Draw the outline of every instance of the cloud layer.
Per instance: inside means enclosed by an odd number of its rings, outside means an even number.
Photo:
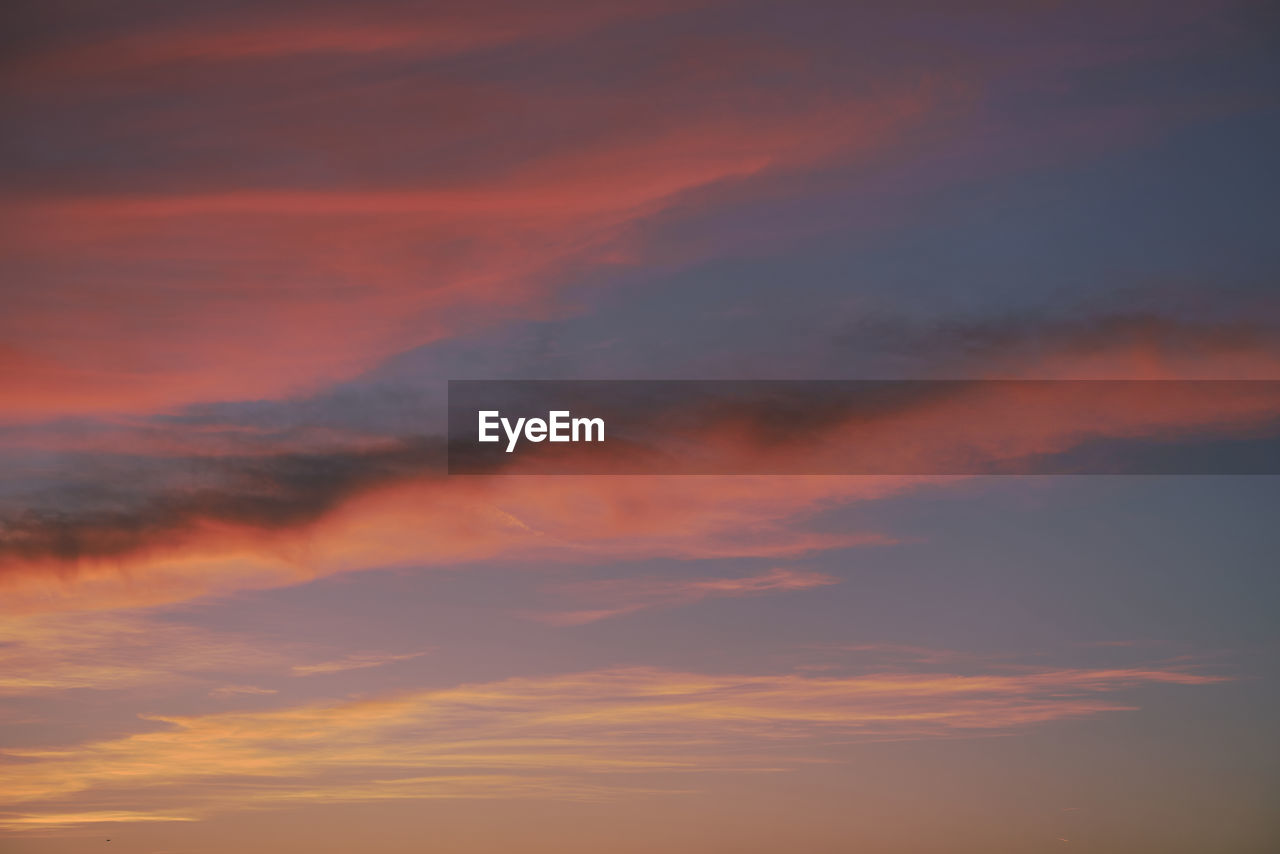
[[[0,778],[0,792],[13,807],[0,820],[9,829],[89,821],[134,820],[123,806],[144,799],[154,820],[189,820],[215,810],[300,802],[342,802],[410,798],[520,797],[595,798],[668,792],[696,786],[698,773],[784,769],[819,760],[833,742],[998,734],[1046,722],[1135,709],[1119,692],[1150,685],[1198,686],[1220,682],[1222,677],[1163,667],[1110,669],[1031,669],[973,674],[891,671],[844,677],[791,675],[716,675],[635,668],[503,680],[389,697],[243,713],[150,717],[155,729],[116,739],[61,748],[6,750],[14,761]],[[61,804],[79,804],[79,815]]]

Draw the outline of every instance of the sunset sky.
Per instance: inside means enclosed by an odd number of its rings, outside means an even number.
[[[449,379],[997,379],[1280,380],[1280,17],[1273,2],[1120,1],[858,2],[795,0],[473,0],[467,3],[18,0],[4,5],[0,53],[0,853],[141,853],[772,854],[1063,852],[1267,854],[1280,849],[1280,479],[1274,476],[450,476],[442,456]],[[1273,397],[1197,410],[1136,396],[991,434],[989,398],[868,427],[915,472],[958,435],[1003,455],[1072,451],[1088,438],[1162,441],[1212,428],[1245,437],[1280,414]],[[838,448],[850,425],[826,423],[813,440]]]

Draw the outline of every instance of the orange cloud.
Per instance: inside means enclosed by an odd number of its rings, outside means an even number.
[[[109,823],[158,822],[190,822],[198,819],[185,816],[122,810],[100,810],[74,812],[34,814],[8,813],[0,817],[0,827],[9,830],[44,830],[77,827],[88,824]]]
[[[127,552],[83,555],[69,561],[52,555],[10,559],[0,581],[5,590],[4,607],[11,612],[110,608],[158,604],[237,590],[287,585],[333,573],[396,565],[451,566],[497,557],[585,562],[605,558],[678,557],[685,558],[744,557],[787,558],[827,549],[886,544],[891,540],[873,532],[828,533],[803,530],[803,518],[830,503],[874,498],[914,486],[919,480],[883,478],[467,478],[419,477],[349,496],[321,516],[279,527],[193,518],[187,528]]]
[[[117,808],[123,798],[145,815],[197,817],[209,811],[305,801],[351,801],[414,797],[606,797],[612,794],[682,790],[696,784],[689,772],[789,767],[820,759],[832,740],[928,738],[1000,732],[1036,724],[1136,708],[1111,694],[1146,685],[1208,685],[1222,678],[1157,667],[1115,669],[1047,669],[991,674],[887,672],[845,677],[712,675],[647,668],[632,668],[464,685],[397,696],[245,713],[151,717],[154,729],[119,738],[67,747],[7,750],[15,760],[0,770],[0,795],[13,807],[31,806],[0,824],[16,830],[47,817],[53,823]]]
[[[288,456],[234,462],[215,486],[145,494],[137,511],[43,517],[36,513],[11,521],[2,539],[1,582],[9,611],[154,604],[225,592],[290,584],[333,573],[388,566],[448,566],[496,558],[584,561],[600,559],[752,557],[787,559],[817,551],[892,542],[877,532],[823,532],[806,528],[806,517],[827,506],[878,497],[940,481],[938,477],[449,477],[437,475],[438,449],[420,443],[333,456]],[[850,452],[892,471],[950,471],[958,460],[988,460],[1014,471],[1036,471],[1035,456],[1062,453],[1099,438],[1233,437],[1270,422],[1280,410],[1276,384],[1214,385],[1203,395],[1168,395],[1161,383],[1124,385],[987,383],[959,386],[880,413],[824,412],[779,434],[773,418],[732,411],[704,426],[697,439],[719,470],[848,471]],[[604,603],[577,616],[582,620],[600,619],[624,605]]]
[[[167,684],[204,678],[217,671],[233,671],[282,669],[288,660],[283,650],[272,651],[244,640],[126,612],[8,616],[0,626],[0,696],[28,696],[73,689],[129,689],[144,685]]]
[[[225,678],[265,680],[338,673],[351,670],[374,668],[422,657],[427,652],[350,652],[334,658],[332,649],[267,637],[238,636],[160,618],[139,610],[101,610],[7,616],[0,626],[0,697],[37,697],[84,689],[103,691],[129,691],[144,686],[214,685],[206,691],[211,698],[224,699],[242,695],[271,695],[278,690],[258,684],[224,683]]]
[[[376,668],[392,663],[415,659],[427,654],[423,651],[403,654],[389,654],[371,653],[351,655],[339,659],[311,664],[294,665],[291,672],[296,676],[304,676],[336,673],[350,670]]]
[[[270,695],[278,693],[276,689],[263,688],[258,686],[246,685],[225,685],[214,689],[209,692],[209,696],[218,699],[223,699],[240,695]]]
[[[567,626],[580,625],[651,608],[691,604],[706,598],[751,596],[763,593],[806,590],[838,583],[838,578],[822,573],[777,568],[752,576],[712,578],[630,578],[584,582],[567,586],[563,592],[571,596],[615,603],[606,607],[529,614],[529,618],[553,625]]]

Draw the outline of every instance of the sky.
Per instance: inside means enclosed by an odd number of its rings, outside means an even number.
[[[1272,852],[1280,843],[1280,590],[1276,476],[455,476],[442,465],[448,379],[1279,379],[1280,17],[1268,2],[819,2],[815,0],[479,0],[471,3],[47,1],[6,3],[0,54],[0,852],[262,852],[688,852]],[[1011,449],[1068,451],[1094,435],[1150,440],[1216,423],[1246,431],[1258,412],[1161,410],[1140,399],[1013,431]],[[981,436],[981,416],[918,424],[901,453],[924,455],[953,428]]]

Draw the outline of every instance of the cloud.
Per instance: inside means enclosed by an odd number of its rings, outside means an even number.
[[[873,532],[825,532],[803,529],[802,519],[831,502],[879,496],[912,487],[912,479],[711,478],[690,482],[680,478],[461,478],[397,473],[379,489],[360,490],[313,516],[336,496],[323,490],[336,472],[324,468],[298,481],[298,504],[290,503],[291,487],[264,479],[256,491],[266,515],[255,518],[253,492],[242,503],[236,488],[200,498],[194,506],[229,507],[229,517],[192,516],[187,527],[155,528],[161,535],[132,551],[91,552],[82,545],[103,542],[110,546],[149,528],[127,515],[123,533],[98,534],[99,515],[89,515],[86,537],[72,517],[35,537],[24,533],[22,554],[11,550],[0,583],[8,589],[3,604],[12,612],[153,605],[219,593],[285,585],[335,573],[398,565],[451,566],[505,556],[525,560],[555,559],[576,563],[619,557],[671,556],[689,558],[736,557],[792,558],[814,551],[887,543],[888,538]],[[55,543],[64,524],[78,549],[73,560],[51,549],[35,554],[32,542]],[[354,473],[353,483],[367,483],[354,459],[337,467],[339,481]],[[157,497],[156,506],[185,507],[181,492],[170,501]],[[159,519],[172,519],[173,509],[165,509]]]
[[[32,473],[32,486],[6,479],[19,498],[0,502],[0,579],[8,611],[149,604],[285,584],[381,564],[444,565],[519,553],[587,560],[603,556],[776,557],[885,541],[881,534],[834,535],[796,528],[810,512],[884,488],[850,483],[787,487],[765,499],[724,483],[692,489],[687,501],[669,486],[565,483],[545,493],[550,513],[522,485],[443,484],[433,468],[434,440],[405,430],[261,432],[234,420],[202,430],[138,428],[148,413],[183,417],[186,403],[296,396],[353,376],[400,352],[507,322],[576,312],[565,294],[619,266],[697,259],[701,250],[653,245],[655,219],[732,212],[749,200],[815,188],[829,167],[894,161],[910,170],[922,151],[969,138],[999,149],[974,112],[992,67],[975,59],[973,36],[1023,46],[997,62],[1034,73],[1034,85],[1060,85],[1071,72],[1179,48],[1189,12],[1109,15],[1112,42],[1093,53],[1092,14],[1067,21],[1031,8],[988,30],[984,14],[961,13],[960,40],[916,45],[875,35],[907,21],[893,12],[836,8],[783,29],[750,15],[701,20],[687,5],[572,2],[449,10],[377,4],[355,16],[341,6],[184,10],[56,15],[32,8],[3,82],[14,128],[0,203],[5,280],[15,283],[0,315],[0,376],[6,420],[24,425],[1,461]],[[1155,337],[1161,351],[1210,351],[1221,370],[1259,375],[1277,364],[1264,332],[1235,322],[1216,331],[1122,316],[1101,326],[1118,344],[1080,347],[1084,324],[1029,323],[1035,335],[989,329],[941,330],[964,352],[1002,350],[1022,373],[1167,376],[1192,360],[1156,365],[1124,342]],[[912,454],[934,452],[933,435],[954,412],[941,409],[867,427],[886,435],[906,426]],[[1190,421],[1124,412],[1100,428],[1132,436]],[[746,417],[726,458],[779,454]],[[1072,440],[1042,424],[1014,443],[1018,452],[1055,451]],[[104,418],[79,430],[50,427],[49,417],[90,412]],[[1035,337],[1062,345],[1043,360],[1021,358]],[[834,447],[849,437],[836,422],[824,425]],[[692,26],[637,27],[638,16]]]
[[[289,4],[270,4],[229,13],[210,10],[189,15],[178,9],[136,20],[127,33],[101,27],[96,33],[82,21],[76,23],[85,29],[78,44],[26,45],[17,55],[14,69],[25,86],[47,86],[81,82],[86,76],[125,75],[139,71],[207,65],[376,54],[402,55],[420,59],[445,57],[517,43],[554,41],[599,27],[667,12],[672,4],[652,2],[642,9],[626,3],[555,0],[533,5],[490,0],[460,8],[432,10],[430,17],[396,3],[371,2],[362,7],[360,15],[333,3],[318,3],[303,9],[289,9]]]
[[[0,625],[0,696],[29,696],[76,689],[125,690],[142,686],[209,679],[217,673],[283,670],[289,657],[286,648],[271,649],[252,641],[131,612],[91,612],[84,613],[8,616]],[[233,687],[215,689],[214,694],[228,694]]]
[[[887,671],[848,676],[768,675],[715,675],[640,667],[502,680],[386,697],[249,712],[151,717],[152,729],[123,737],[63,747],[12,749],[0,777],[0,795],[16,808],[29,804],[24,821],[115,809],[122,800],[155,813],[200,816],[210,811],[312,801],[333,802],[426,797],[604,797],[638,791],[682,791],[697,784],[690,772],[787,768],[823,758],[835,741],[915,739],[993,734],[1061,720],[1136,709],[1132,699],[1117,695],[1146,685],[1201,686],[1221,681],[1222,677],[1157,666],[1103,669],[1022,669],[1016,672]]]
[[[333,658],[333,650],[322,645],[290,641],[269,635],[243,636],[187,624],[142,610],[84,610],[67,613],[9,615],[0,625],[0,697],[39,697],[79,690],[128,692],[146,686],[210,685],[206,693],[215,699],[276,694],[278,689],[238,680],[318,675],[374,667],[417,658],[427,653],[352,652]]]
[[[562,592],[570,597],[614,603],[605,607],[528,614],[530,619],[557,626],[576,626],[648,609],[691,604],[707,598],[752,596],[768,593],[807,590],[838,583],[839,579],[823,573],[782,568],[776,568],[756,575],[712,578],[631,578],[589,581],[565,586]]]
[[[615,37],[633,70],[603,89],[591,75],[564,68],[559,51],[530,58],[542,72],[498,80],[480,68],[458,67],[445,80],[425,69],[408,70],[371,27],[411,47],[418,33],[448,34],[452,16],[515,40],[544,30],[587,27],[593,19],[636,17],[635,7],[611,3],[598,12],[576,3],[550,14],[504,5],[510,25],[473,14],[416,11],[387,23],[326,25],[307,18],[264,29],[251,13],[226,25],[244,37],[228,36],[205,21],[191,22],[189,38],[146,32],[128,37],[147,44],[101,45],[53,64],[68,68],[104,52],[125,62],[185,57],[201,68],[191,75],[125,74],[104,92],[92,86],[28,93],[13,118],[36,137],[54,114],[78,129],[70,162],[30,163],[16,192],[0,195],[6,275],[29,285],[7,302],[0,329],[6,348],[0,367],[8,420],[87,412],[155,412],[199,401],[263,398],[313,390],[354,376],[396,353],[512,319],[565,312],[558,294],[590,272],[643,261],[647,252],[637,226],[665,210],[723,206],[717,188],[887,150],[943,90],[905,74],[873,90],[853,85],[762,96],[759,73],[776,51],[732,44],[704,48],[726,77]],[[344,38],[359,72],[339,83],[322,51],[342,52]],[[295,63],[267,76],[253,66],[275,46]],[[573,45],[589,67],[610,61],[589,44]],[[105,150],[121,152],[105,169]]]
[[[197,821],[195,817],[135,811],[117,810],[104,810],[60,813],[42,813],[38,814],[10,812],[0,813],[0,828],[12,831],[37,830],[77,827],[89,824],[152,822],[184,822]]]
[[[657,134],[648,140],[601,141],[596,151],[568,151],[505,185],[421,190],[249,190],[26,202],[3,212],[13,228],[4,248],[10,262],[50,289],[11,306],[0,326],[10,351],[0,378],[10,393],[9,419],[73,412],[148,412],[199,401],[265,397],[311,390],[358,373],[399,352],[517,317],[547,316],[558,311],[554,291],[584,270],[634,262],[641,252],[630,234],[633,225],[697,190],[792,166],[816,156],[813,140],[880,139],[911,114],[909,102],[897,97],[883,104],[816,108],[814,115],[778,116],[774,133],[757,134],[741,119]],[[157,257],[158,247],[195,271],[181,290],[167,289],[169,260]],[[106,289],[115,297],[75,322],[91,334],[73,336],[67,304],[89,305]],[[306,287],[262,287],[263,280],[308,283]],[[143,320],[159,311],[173,321],[160,327]]]
[[[209,696],[218,699],[223,699],[239,695],[271,695],[279,692],[275,689],[271,689],[248,685],[225,685],[214,689],[209,692]]]
[[[757,557],[785,560],[813,552],[893,542],[884,532],[827,532],[806,526],[805,520],[824,507],[938,485],[941,473],[984,471],[1039,472],[1059,458],[1068,471],[1108,470],[1107,463],[1071,462],[1070,452],[1090,452],[1102,440],[1159,443],[1245,438],[1274,423],[1280,404],[1276,383],[992,383],[914,387],[870,408],[855,400],[817,407],[779,399],[735,401],[680,415],[692,427],[680,436],[698,448],[697,471],[799,473],[869,471],[916,473],[914,477],[455,477],[443,475],[443,440],[359,437],[352,447],[321,451],[161,457],[80,454],[74,477],[39,500],[0,501],[0,576],[9,610],[154,604],[237,590],[278,586],[340,572],[390,566],[448,566],[506,557],[577,562],[598,559]],[[589,622],[629,606],[604,603],[574,617]],[[503,460],[504,473],[535,473],[537,462]],[[659,406],[646,414],[653,424],[664,424],[669,410]],[[610,459],[631,472],[636,464],[624,454]]]
[[[135,483],[124,483],[109,499],[113,509],[92,507],[78,512],[70,502],[59,501],[56,510],[30,510],[4,520],[0,533],[0,565],[48,557],[72,563],[82,558],[109,558],[162,547],[200,527],[256,529],[279,529],[306,525],[368,488],[443,467],[443,441],[421,439],[319,453],[291,453],[229,457],[208,460],[185,458],[167,467],[178,483],[161,483],[150,492],[129,494]]]
[[[382,667],[387,664],[415,659],[427,654],[426,651],[402,654],[386,654],[374,653],[351,655],[335,660],[311,664],[294,665],[291,672],[296,676],[305,676],[336,673],[351,670]]]
[[[924,322],[872,315],[853,321],[835,343],[842,352],[881,357],[888,355],[919,366],[918,375],[942,372],[949,376],[1020,377],[1092,380],[1099,379],[1274,379],[1280,377],[1280,328],[1265,318],[1275,317],[1274,307],[1242,295],[1231,301],[1232,313],[1207,311],[1188,296],[1161,291],[1161,311],[1139,305],[1083,310],[1079,308],[1054,314],[1024,314]]]

